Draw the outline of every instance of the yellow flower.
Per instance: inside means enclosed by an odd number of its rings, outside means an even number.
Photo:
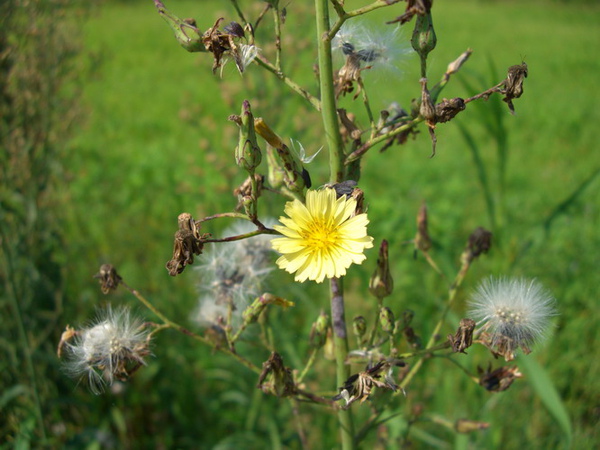
[[[301,282],[310,279],[320,283],[326,278],[339,277],[345,275],[347,269],[352,263],[359,264],[366,259],[363,253],[365,249],[372,247],[373,238],[367,235],[367,225],[369,221],[365,213],[351,217],[356,207],[356,200],[344,195],[338,198],[334,189],[327,188],[319,191],[309,190],[306,196],[306,205],[297,200],[287,203],[284,210],[289,217],[280,217],[281,224],[273,227],[285,237],[276,238],[271,241],[273,248],[283,255],[277,261],[278,266],[290,273],[296,273],[295,280]]]

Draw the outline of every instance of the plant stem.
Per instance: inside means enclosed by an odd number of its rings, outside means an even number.
[[[181,333],[191,337],[196,340],[205,344],[216,350],[220,351],[231,356],[243,365],[255,373],[260,374],[261,370],[251,362],[233,351],[229,348],[217,345],[205,337],[197,334],[172,321],[168,318],[143,296],[136,290],[127,285],[123,280],[119,283],[128,290],[146,307],[156,315],[167,327],[175,329]]]
[[[275,75],[276,77],[282,81],[295,92],[305,99],[313,106],[315,110],[320,111],[321,109],[321,105],[318,99],[312,95],[305,89],[296,83],[286,75],[280,70],[272,64],[265,58],[260,55],[254,61],[259,65]]]
[[[346,365],[346,360],[348,352],[348,346],[345,317],[342,280],[338,278],[331,278],[331,312],[334,344],[336,359],[336,378],[338,386],[342,386],[350,375],[350,367]],[[338,418],[342,440],[342,448],[345,450],[355,448],[354,433],[354,425],[351,410],[340,409],[338,412]]]
[[[442,315],[436,325],[424,350],[423,356],[414,364],[409,372],[399,385],[403,390],[410,382],[414,376],[420,369],[424,361],[430,354],[430,352],[434,350],[434,345],[437,339],[442,326],[449,311],[456,297],[459,288],[463,281],[470,266],[470,263],[463,263],[463,264],[450,288],[449,293],[448,301]]]
[[[333,67],[332,60],[331,39],[329,35],[329,21],[328,0],[315,0],[319,72],[319,76],[321,99],[321,112],[329,155],[330,181],[332,183],[340,182],[344,180],[344,168],[342,160],[343,155],[342,142],[338,124],[335,95],[333,83]]]

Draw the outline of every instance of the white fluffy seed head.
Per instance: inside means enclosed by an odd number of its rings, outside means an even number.
[[[197,269],[200,276],[199,289],[201,294],[195,316],[195,320],[202,324],[214,324],[227,318],[229,304],[233,307],[234,318],[238,320],[250,300],[259,295],[265,278],[273,269],[271,262],[273,251],[270,245],[271,235],[259,235],[250,238],[231,242],[214,244],[205,247],[205,251],[200,258],[200,264]],[[252,223],[243,222],[227,229],[224,234],[230,236],[241,235],[257,229]]]
[[[470,314],[491,337],[491,345],[509,342],[509,351],[521,347],[525,349],[544,338],[549,328],[551,316],[556,315],[555,302],[554,297],[536,280],[501,278],[488,277],[480,284],[472,295],[469,302]]]
[[[79,331],[76,335],[73,343],[67,343],[68,355],[66,366],[66,371],[75,377],[87,377],[89,387],[93,393],[98,394],[102,392],[106,384],[111,385],[116,377],[128,376],[128,368],[144,364],[144,356],[148,355],[148,330],[143,327],[143,323],[140,318],[132,316],[130,310],[124,306],[113,310],[110,306],[99,313],[95,321],[89,326]]]

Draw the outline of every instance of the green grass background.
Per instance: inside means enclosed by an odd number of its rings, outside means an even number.
[[[430,159],[431,144],[424,128],[414,141],[381,154],[374,150],[366,156],[361,182],[369,207],[370,231],[377,241],[389,239],[395,290],[387,305],[397,312],[409,308],[415,311],[414,328],[424,339],[429,335],[445,302],[446,286],[405,243],[415,235],[415,215],[423,200],[428,204],[434,257],[450,277],[458,269],[460,253],[471,231],[478,226],[493,227],[478,174],[483,172],[495,206],[495,246],[473,266],[443,335],[450,333],[464,313],[465,297],[478,281],[489,274],[536,277],[556,295],[559,311],[551,337],[522,364],[525,376],[504,393],[492,394],[474,386],[445,360],[430,360],[399,403],[399,416],[389,421],[390,447],[406,428],[404,420],[416,405],[424,405],[427,420],[417,421],[410,436],[416,448],[593,448],[599,444],[600,372],[596,347],[599,341],[598,320],[600,189],[597,132],[600,116],[596,86],[599,72],[600,7],[585,3],[457,0],[434,2],[434,22],[439,44],[430,57],[430,79],[440,78],[447,64],[469,47],[474,55],[442,93],[445,97],[467,96],[467,84],[486,88],[504,79],[506,67],[526,61],[530,70],[523,97],[515,101],[517,115],[512,117],[499,99],[468,107],[455,121],[439,125],[437,155]],[[64,323],[86,322],[101,303],[135,303],[123,291],[104,298],[92,277],[101,263],[112,262],[129,284],[144,292],[159,308],[188,325],[195,302],[196,275],[191,269],[173,280],[165,269],[179,212],[189,211],[197,218],[234,208],[236,201],[231,192],[244,178],[232,162],[237,128],[226,117],[239,111],[242,99],[250,98],[256,115],[262,116],[283,136],[300,140],[309,151],[324,145],[320,120],[303,102],[292,98],[273,78],[253,65],[243,79],[230,63],[220,77],[211,75],[211,56],[184,52],[149,2],[107,2],[95,7],[84,25],[84,53],[80,56],[83,115],[67,148],[64,164],[69,174],[63,193],[69,200],[64,267],[67,284]],[[95,397],[64,377],[57,367],[58,396],[44,407],[50,425],[64,424],[64,431],[55,435],[56,441],[72,448],[100,448],[107,443],[130,448],[298,448],[288,403],[257,392],[253,374],[173,333],[162,333],[155,342],[154,357],[121,393]],[[327,304],[326,286],[286,286],[291,277],[278,273],[273,286],[298,306],[270,316],[287,365],[300,368],[307,355],[305,340],[312,321]],[[403,61],[400,73],[366,73],[366,85],[376,112],[395,100],[406,106],[419,94],[416,56]],[[374,306],[364,287],[377,259],[373,248],[363,266],[350,269],[347,316],[368,315]],[[217,17],[234,18],[228,2],[171,1],[166,5],[177,15],[197,17],[199,28],[209,28]],[[301,406],[302,418],[316,416],[307,429],[313,448],[331,448],[338,441],[334,415],[317,407]],[[317,55],[308,48],[303,54],[284,53],[284,68],[312,92],[317,93],[313,70]],[[297,41],[286,43],[302,47],[313,36],[310,16],[304,7],[289,5],[286,26]],[[464,437],[433,425],[438,416],[452,421],[462,418],[491,422],[489,430]],[[318,392],[335,388],[332,362],[320,361],[309,383]],[[314,186],[327,182],[326,155],[320,154],[310,167]],[[482,349],[473,349],[460,361],[472,370],[491,359]],[[378,26],[403,12],[401,5],[374,13],[370,19]],[[270,198],[261,205],[269,216],[281,215],[282,201]],[[471,134],[477,147],[470,149],[460,129]],[[217,235],[229,222],[223,221],[207,229]],[[368,406],[355,406],[359,420],[366,418]],[[360,110],[359,104],[346,97],[343,106]],[[258,361],[267,357],[249,347]],[[473,162],[474,153],[481,159],[479,170]],[[507,146],[497,147],[503,137]],[[409,40],[410,28],[402,33]]]

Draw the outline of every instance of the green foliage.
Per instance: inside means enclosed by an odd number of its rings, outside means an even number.
[[[270,99],[287,95],[282,84],[251,67],[241,79],[230,63],[221,78],[210,75],[210,56],[189,54],[178,48],[150,2],[110,2],[98,7],[84,26],[85,36],[78,66],[87,79],[80,99],[86,119],[65,147],[61,130],[74,110],[41,108],[64,116],[51,119],[57,138],[46,145],[34,171],[5,164],[9,159],[3,143],[2,168],[16,167],[22,179],[2,180],[3,270],[13,264],[15,276],[3,276],[1,416],[12,418],[0,432],[24,446],[41,438],[34,386],[21,355],[32,352],[45,426],[63,430],[57,439],[70,448],[117,446],[133,448],[155,447],[159,442],[168,448],[241,448],[299,448],[291,404],[263,395],[255,388],[257,375],[173,332],[160,336],[153,350],[155,357],[123,389],[94,398],[61,374],[53,355],[63,324],[78,315],[82,324],[96,305],[105,302],[92,277],[100,263],[113,262],[131,285],[145,293],[167,314],[193,311],[196,275],[191,271],[174,280],[165,271],[177,214],[187,210],[197,217],[231,209],[237,199],[228,193],[243,180],[232,164],[238,129],[226,120],[248,96],[254,111],[281,133],[291,129],[308,150],[322,146],[319,120],[301,101],[292,100],[269,111]],[[444,95],[468,97],[469,85],[483,78],[486,86],[502,80],[504,67],[526,61],[530,69],[523,97],[515,102],[517,117],[510,116],[502,102],[470,106],[450,124],[438,124],[438,153],[430,160],[430,140],[424,131],[403,147],[390,147],[385,159],[367,154],[361,181],[370,187],[367,198],[374,236],[389,239],[394,283],[393,312],[414,309],[419,336],[428,336],[443,305],[447,288],[405,242],[415,237],[414,217],[423,199],[428,203],[434,255],[447,275],[456,270],[459,254],[470,232],[479,224],[493,229],[503,239],[472,270],[449,323],[458,324],[466,292],[486,273],[532,276],[548,284],[559,301],[555,333],[530,357],[540,361],[544,372],[531,360],[525,377],[503,393],[486,393],[440,358],[427,361],[423,374],[412,383],[407,397],[395,397],[396,409],[386,417],[390,449],[407,435],[419,447],[500,448],[555,448],[572,442],[574,448],[592,447],[599,438],[592,400],[600,395],[600,368],[590,351],[600,337],[595,319],[599,237],[600,201],[595,124],[600,119],[594,96],[599,61],[594,52],[600,39],[598,6],[527,2],[480,2],[465,0],[435,3],[434,18],[438,40],[427,71],[437,80],[448,62],[470,46],[476,52],[463,68],[465,84],[451,83]],[[326,303],[326,294],[317,286],[295,286],[284,293],[297,304],[288,311],[271,311],[269,319],[287,364],[299,368],[309,355],[308,342],[301,341]],[[396,101],[409,106],[420,74],[415,60],[383,90],[368,90],[377,111]],[[312,448],[328,448],[336,444],[335,417],[316,405],[301,413]],[[169,4],[180,16],[195,15],[206,29],[220,16],[233,17],[225,2],[185,2]],[[463,418],[491,422],[488,431],[466,436],[434,426],[432,412],[454,421]],[[284,65],[300,81],[316,89],[312,68],[316,54],[284,60]],[[312,389],[330,392],[335,388],[335,375],[324,361],[316,362],[318,378],[305,380]],[[30,344],[18,339],[9,281],[25,293],[18,297]],[[362,313],[369,298],[359,283],[347,302],[349,318]],[[288,29],[306,29],[305,39],[313,39],[311,19],[288,16]],[[460,362],[466,367],[488,364],[488,355],[473,349]],[[310,166],[314,185],[326,183],[328,174]],[[123,290],[110,297],[113,303],[132,302]],[[375,266],[376,250],[372,250],[364,268],[367,275]],[[368,407],[355,405],[359,423],[368,416]],[[62,316],[61,292],[69,298],[67,319]],[[274,215],[280,214],[281,201],[264,205]],[[389,20],[389,14],[377,11],[370,20]],[[253,354],[253,342],[247,342],[239,353]],[[363,287],[368,276],[352,269]],[[414,411],[423,406],[426,413],[417,417]],[[218,235],[224,224],[209,229]],[[441,335],[455,331],[446,326]]]

